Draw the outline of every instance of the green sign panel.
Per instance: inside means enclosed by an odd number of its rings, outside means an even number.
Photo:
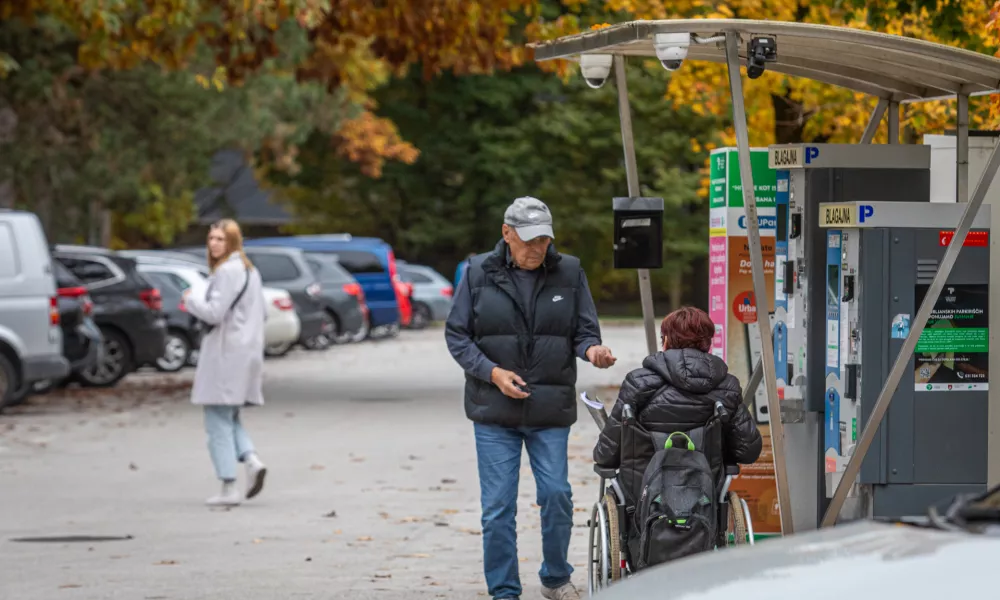
[[[710,157],[710,208],[743,208],[744,202],[739,165],[738,152],[734,147],[713,150]],[[767,148],[752,148],[751,153],[751,167],[754,181],[756,202],[758,208],[774,207],[776,191],[776,171],[769,168]]]
[[[988,287],[984,285],[960,285],[946,284],[937,301],[916,346],[915,355],[914,383],[916,391],[980,391],[988,389],[989,370]],[[929,285],[917,285],[915,292],[915,306],[919,306],[926,295]]]

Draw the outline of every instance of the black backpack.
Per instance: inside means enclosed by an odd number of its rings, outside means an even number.
[[[636,564],[640,569],[713,549],[718,540],[719,528],[719,510],[715,475],[704,447],[698,448],[693,438],[708,445],[721,442],[718,435],[718,420],[712,420],[708,425],[688,433],[676,432],[666,435],[644,471],[640,497],[637,503],[635,524],[640,536]]]

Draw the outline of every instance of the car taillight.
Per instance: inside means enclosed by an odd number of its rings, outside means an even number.
[[[64,287],[58,289],[58,296],[66,298],[79,298],[88,294],[86,287],[79,286],[77,287]]]
[[[83,297],[82,307],[83,311],[86,316],[91,316],[92,314],[94,305],[89,295]]]
[[[286,311],[294,309],[294,305],[290,298],[278,298],[273,301],[274,306],[280,310]]]
[[[446,287],[441,289],[441,294],[444,296],[448,297],[452,297],[453,295],[453,288],[452,286],[448,286]]]
[[[162,297],[158,289],[154,288],[150,288],[141,291],[139,295],[141,300],[146,304],[149,309],[156,311],[162,310]]]
[[[178,305],[178,309],[182,312],[187,312],[186,305],[182,298]]]
[[[57,326],[61,323],[60,315],[58,307],[58,301],[57,297],[50,297],[50,324],[53,326]]]
[[[314,298],[318,297],[321,293],[322,289],[320,283],[313,283],[306,287],[306,292],[310,297]]]
[[[360,285],[356,283],[344,284],[343,288],[346,293],[350,295],[359,297],[364,293]]]

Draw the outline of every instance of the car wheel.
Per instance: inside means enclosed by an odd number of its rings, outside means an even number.
[[[309,338],[303,339],[302,346],[308,350],[327,350],[334,342],[338,329],[337,323],[333,316],[325,312],[322,318],[321,332]]]
[[[82,386],[89,387],[110,387],[116,384],[133,370],[133,361],[131,348],[124,336],[116,331],[108,329],[102,329],[103,339],[101,358],[97,363],[79,372],[78,377]]]
[[[13,365],[6,356],[0,354],[0,407],[6,405],[12,398],[18,384],[18,378],[17,373]]]
[[[337,336],[335,341],[339,344],[350,343],[358,343],[363,341],[369,337],[371,331],[370,326],[369,319],[367,316],[363,318],[361,326],[359,330],[353,333],[345,333]]]
[[[155,366],[158,371],[169,373],[173,373],[181,370],[188,362],[189,356],[191,352],[191,344],[187,337],[179,331],[175,330],[168,330],[163,355],[155,361]]]
[[[398,336],[400,332],[401,328],[400,323],[397,322],[385,327],[384,332],[384,337],[388,338],[392,338]]]
[[[293,345],[293,342],[281,342],[265,346],[264,352],[266,356],[271,358],[284,356],[289,352]]]
[[[413,305],[411,321],[408,327],[409,329],[418,330],[424,329],[430,324],[432,317],[430,309],[427,305],[421,303],[417,303]]]

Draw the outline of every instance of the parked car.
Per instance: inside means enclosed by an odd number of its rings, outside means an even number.
[[[70,377],[96,365],[100,358],[103,337],[92,317],[94,306],[85,286],[64,266],[59,262],[53,259],[52,267],[57,287],[58,304],[63,341],[63,356],[70,362]],[[32,392],[43,393],[68,381],[69,377],[41,380],[32,384]]]
[[[327,310],[334,322],[333,336],[318,336],[313,342],[313,348],[324,348],[333,342],[342,343],[346,341],[359,341],[366,338],[369,330],[369,314],[363,290],[354,277],[341,266],[336,256],[331,254],[306,252],[306,259],[322,286],[322,296]],[[306,347],[311,347],[307,341]]]
[[[183,294],[188,285],[182,280],[167,272],[157,270],[155,266],[140,264],[136,268],[157,287],[162,297],[163,313],[167,322],[167,329],[164,353],[155,363],[155,367],[162,372],[178,372],[187,365],[192,364],[192,353],[198,350],[201,341],[197,328],[197,321],[185,308],[183,302]]]
[[[86,246],[60,246],[54,248],[53,257],[64,265],[83,283],[94,302],[94,320],[100,329],[104,339],[101,359],[95,367],[81,371],[76,377],[83,386],[111,387],[130,373],[145,365],[153,365],[163,356],[167,334],[167,325],[162,310],[162,297],[160,291],[138,271],[135,261],[106,249]]]
[[[263,292],[267,310],[267,319],[265,325],[265,345],[270,349],[270,354],[283,354],[295,344],[299,338],[301,327],[291,296],[286,290],[264,286]],[[208,277],[208,268],[203,264],[195,264],[187,265],[182,262],[172,263],[167,261],[162,263],[140,263],[139,268],[143,271],[156,272],[170,278],[183,291]],[[198,351],[194,348],[189,359],[189,364],[196,364]]]
[[[420,329],[432,322],[446,320],[451,308],[454,290],[450,281],[432,268],[428,266],[412,264],[401,260],[397,260],[400,276],[403,281],[412,285],[413,289],[412,299],[413,313],[411,328]]]
[[[290,294],[300,321],[300,336],[298,342],[305,345],[306,341],[319,335],[333,335],[334,329],[333,321],[325,309],[322,297],[322,287],[313,272],[301,250],[294,248],[277,248],[255,247],[244,250],[259,272],[264,285],[285,290]],[[291,345],[267,345],[267,355],[280,355],[286,353]]]
[[[392,335],[399,333],[402,312],[408,302],[394,283],[398,281],[398,276],[395,257],[391,246],[379,238],[357,238],[347,234],[276,237],[248,240],[244,243],[247,247],[276,246],[298,248],[311,253],[323,253],[336,255],[341,266],[351,274],[362,287],[369,310],[371,335],[375,334],[376,330]]]
[[[208,269],[205,251],[202,247],[197,255],[194,251],[188,252],[165,250],[140,249],[120,250],[117,253],[122,256],[134,259],[139,264],[183,264],[202,268],[207,275]]]
[[[34,213],[0,209],[0,311],[0,407],[27,394],[32,384],[39,381],[66,377],[70,371],[70,364],[63,354],[61,322],[55,283],[47,240],[40,221]]]

